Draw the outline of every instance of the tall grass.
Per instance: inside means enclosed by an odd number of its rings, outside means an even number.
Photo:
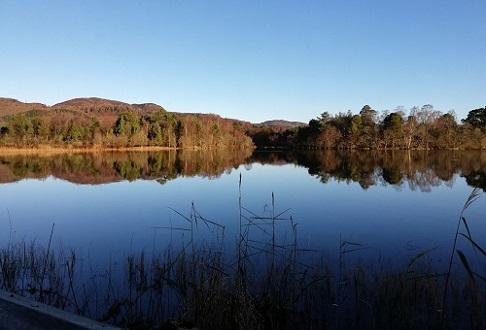
[[[228,248],[225,226],[204,216],[192,205],[189,216],[173,209],[180,219],[179,225],[159,226],[163,230],[185,233],[189,238],[178,248],[172,246],[163,251],[149,255],[142,251],[126,256],[119,270],[112,261],[102,273],[86,269],[75,251],[51,248],[54,226],[46,246],[40,243],[11,242],[0,251],[0,287],[58,307],[120,326],[137,329],[164,327],[211,329],[484,329],[486,325],[486,290],[483,276],[457,247],[458,239],[465,239],[480,256],[486,256],[484,249],[475,241],[464,215],[465,211],[477,198],[478,191],[472,193],[461,213],[447,270],[439,273],[427,262],[428,249],[419,253],[401,267],[397,266],[381,269],[349,262],[348,257],[366,247],[358,243],[340,238],[337,265],[317,251],[301,247],[298,232],[299,224],[289,215],[290,209],[279,210],[274,193],[269,208],[263,215],[254,212],[244,206],[240,178],[238,199],[239,227],[237,238],[233,248]],[[215,242],[210,243],[197,239],[203,227],[213,232]],[[455,271],[452,260],[458,255],[467,272]]]

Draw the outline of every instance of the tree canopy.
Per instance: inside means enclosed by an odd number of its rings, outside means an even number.
[[[419,107],[413,107],[407,112],[404,107],[397,107],[393,112],[385,111],[380,114],[369,105],[364,105],[357,115],[350,111],[338,113],[334,115],[325,112],[316,118],[310,120],[307,126],[297,128],[280,132],[267,131],[273,138],[264,138],[265,131],[258,132],[257,146],[288,147],[295,147],[317,149],[328,149],[332,148],[343,149],[486,149],[486,108],[472,109],[460,125],[457,121],[454,112],[444,113],[435,109],[432,105],[428,104]]]

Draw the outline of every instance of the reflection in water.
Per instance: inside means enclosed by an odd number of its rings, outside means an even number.
[[[376,184],[400,186],[406,184],[413,190],[429,191],[435,186],[442,184],[452,185],[456,174],[464,176],[468,185],[486,190],[486,152],[413,152],[403,151],[381,152],[339,152],[333,151],[311,152],[262,152],[240,151],[236,153],[228,151],[185,151],[143,152],[117,152],[47,155],[30,155],[0,156],[0,182],[5,183],[17,181],[26,178],[44,178],[50,176],[81,184],[96,184],[114,182],[124,180],[132,181],[137,179],[156,180],[161,184],[180,176],[190,176],[217,177],[223,173],[244,164],[248,166],[255,162],[275,165],[294,164],[308,168],[309,174],[318,177],[321,182],[326,183],[330,180],[359,183],[364,190]]]
[[[379,184],[400,186],[406,183],[413,190],[430,191],[432,187],[442,184],[452,185],[456,174],[463,176],[470,186],[486,189],[486,152],[419,152],[401,151],[379,152],[367,151],[346,152],[324,151],[322,152],[301,152],[289,154],[285,153],[257,153],[253,155],[254,159],[262,163],[282,164],[291,162],[307,168],[310,175],[318,177],[322,183],[326,183],[332,179],[337,181],[356,182],[364,189]]]
[[[197,175],[211,178],[219,176],[225,171],[235,168],[251,156],[251,151],[240,151],[236,153],[227,152],[191,151],[165,151],[163,152],[121,152],[62,154],[46,156],[40,155],[28,155],[0,156],[0,182],[5,183],[17,181],[26,178],[45,178],[50,176],[81,184],[97,184],[113,182],[124,180],[132,181],[137,179],[156,180],[161,184],[180,176],[193,176]]]

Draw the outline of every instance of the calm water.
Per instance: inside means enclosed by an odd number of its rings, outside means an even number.
[[[381,153],[365,152],[343,153],[330,152],[310,153],[258,153],[235,154],[222,152],[184,152],[134,153],[113,153],[43,156],[0,156],[0,240],[4,245],[10,238],[47,241],[52,223],[55,223],[54,244],[80,249],[96,262],[143,249],[150,251],[164,248],[170,243],[176,245],[187,239],[185,232],[156,228],[166,226],[185,227],[185,220],[170,208],[189,216],[192,203],[202,215],[225,226],[228,244],[233,244],[239,228],[238,185],[240,173],[242,177],[242,199],[244,207],[259,215],[271,215],[272,191],[275,195],[276,214],[289,208],[286,217],[291,215],[298,224],[298,235],[301,246],[318,249],[330,256],[337,254],[340,239],[362,243],[367,249],[354,254],[358,258],[371,261],[381,259],[406,260],[423,249],[435,248],[432,255],[435,261],[443,261],[450,246],[460,210],[474,187],[486,189],[486,154],[477,152],[399,152]],[[466,213],[473,235],[481,244],[486,245],[486,200],[480,198]],[[201,225],[196,239],[209,240],[216,235]],[[284,220],[279,225],[280,235],[287,235],[289,224]]]

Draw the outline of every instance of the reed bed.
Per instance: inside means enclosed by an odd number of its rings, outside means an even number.
[[[473,264],[457,246],[458,240],[464,240],[482,261],[486,260],[486,251],[474,240],[465,217],[465,211],[480,195],[476,189],[467,200],[459,218],[457,230],[452,237],[451,261],[443,272],[438,271],[427,262],[428,250],[419,253],[403,266],[384,268],[350,262],[349,257],[364,247],[360,243],[340,240],[337,263],[331,262],[318,251],[302,248],[299,243],[298,225],[289,214],[289,210],[278,210],[273,194],[268,212],[260,216],[246,208],[241,198],[241,177],[238,201],[239,215],[239,235],[230,249],[224,243],[227,239],[224,226],[201,215],[193,204],[191,213],[187,215],[174,210],[181,220],[179,225],[163,226],[159,229],[184,233],[187,238],[179,248],[169,247],[163,251],[149,255],[143,251],[127,256],[118,268],[111,262],[103,272],[94,271],[81,262],[75,250],[52,249],[53,225],[49,241],[43,245],[37,242],[10,242],[0,250],[0,288],[70,311],[116,325],[133,329],[417,329],[486,329],[486,282],[483,271],[485,263]],[[199,243],[198,235],[201,228],[209,229],[214,235],[214,241]],[[463,267],[458,268],[454,260],[459,260]]]

